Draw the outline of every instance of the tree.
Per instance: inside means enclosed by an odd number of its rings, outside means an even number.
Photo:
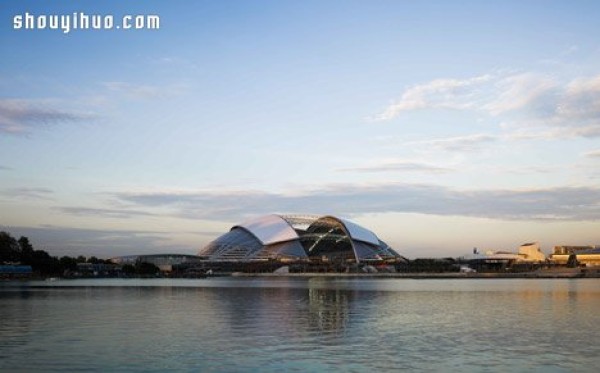
[[[35,250],[32,256],[31,265],[34,271],[38,272],[43,275],[54,275],[61,274],[61,267],[58,258],[52,257],[46,252],[42,250]]]
[[[135,274],[136,270],[136,269],[133,265],[129,264],[126,264],[122,266],[121,271],[125,274],[130,276]]]
[[[59,259],[59,263],[63,272],[66,270],[72,271],[76,271],[77,269],[77,263],[76,259],[68,256],[64,256]]]
[[[91,257],[87,259],[88,264],[89,263],[96,264],[102,263],[102,261],[96,257],[95,256],[91,256]]]
[[[154,275],[158,273],[160,271],[158,267],[151,263],[145,262],[138,262],[135,267],[136,271],[136,273],[143,276],[144,275]]]
[[[24,236],[21,236],[18,241],[18,243],[20,250],[20,258],[22,263],[27,264],[31,264],[32,256],[33,258],[34,249],[28,238]]]
[[[9,262],[16,262],[20,261],[20,251],[18,242],[9,233],[2,231],[0,234],[0,263]]]

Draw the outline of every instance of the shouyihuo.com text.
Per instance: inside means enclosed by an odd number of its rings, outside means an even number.
[[[87,14],[83,12],[77,12],[59,15],[55,14],[51,15],[44,14],[38,15],[26,12],[23,14],[18,14],[13,17],[13,30],[61,30],[65,35],[75,30],[156,30],[160,29],[160,16],[156,15],[125,15],[118,17],[111,15]]]

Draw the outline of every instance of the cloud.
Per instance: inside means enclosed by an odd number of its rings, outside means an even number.
[[[529,110],[534,107],[541,108],[545,106],[543,97],[550,95],[557,89],[558,82],[547,76],[531,73],[524,73],[511,75],[488,74],[466,79],[438,79],[408,88],[397,101],[391,104],[373,119],[380,121],[387,121],[395,118],[404,112],[420,109],[438,109],[442,108],[451,109],[480,111],[492,115],[497,115],[520,109]]]
[[[50,226],[36,227],[14,227],[0,226],[0,230],[6,231],[15,236],[26,236],[30,238],[35,248],[48,251],[53,255],[65,255],[74,256],[81,255],[88,256],[93,255],[105,258],[115,256],[145,253],[169,253],[178,252],[191,254],[189,247],[178,247],[169,243],[170,233],[132,230],[100,230]]]
[[[378,164],[363,166],[344,168],[337,170],[343,172],[368,172],[366,173],[375,172],[414,172],[437,173],[442,173],[452,171],[451,169],[419,162],[405,161],[385,161]]]
[[[595,151],[591,151],[584,154],[586,157],[595,158],[600,158],[600,150],[593,150]]]
[[[0,165],[0,171],[7,171],[12,170],[12,168],[7,166]]]
[[[556,109],[558,118],[564,122],[573,120],[582,121],[593,121],[593,124],[600,125],[600,75],[589,78],[579,78],[570,82],[567,86]]]
[[[503,136],[505,138],[511,140],[544,140],[567,139],[583,137],[584,138],[593,138],[600,137],[600,125],[589,125],[578,127],[561,127],[559,126],[551,128],[545,127],[528,126],[525,123],[522,128],[519,128]],[[510,127],[511,128],[515,127],[514,123]]]
[[[473,134],[470,135],[423,141],[410,142],[408,145],[415,145],[421,147],[431,147],[447,151],[472,151],[480,149],[484,144],[496,141],[497,137],[491,135],[481,134]]]
[[[116,82],[107,82],[103,83],[104,87],[113,92],[119,93],[129,98],[141,100],[148,99],[154,99],[175,96],[182,94],[184,90],[184,87],[180,85],[175,85],[161,86],[151,85],[135,84],[124,82]]]
[[[403,112],[428,108],[437,108],[466,109],[472,107],[476,98],[477,86],[481,85],[492,79],[492,75],[484,75],[462,80],[456,79],[438,79],[424,84],[412,86],[405,91],[398,100],[392,103],[382,112],[373,118],[374,121],[385,121],[393,119]]]
[[[530,73],[518,74],[520,75],[509,76],[496,82],[494,89],[495,93],[495,98],[482,107],[483,109],[494,115],[525,108],[539,106],[544,106],[541,98],[551,93],[556,87],[558,83],[546,76]]]
[[[46,126],[63,123],[84,121],[93,118],[94,115],[59,109],[50,106],[46,103],[39,101],[12,99],[0,99],[0,132],[11,133],[15,134],[28,132],[38,127]]]
[[[148,212],[136,210],[118,209],[91,208],[83,207],[57,207],[54,209],[61,211],[61,212],[78,216],[90,216],[94,217],[115,218],[128,219],[133,217],[144,216],[153,216],[157,215]]]
[[[115,195],[120,200],[148,208],[153,207],[169,208],[180,217],[195,219],[209,219],[227,221],[237,221],[246,217],[276,212],[284,212],[328,213],[349,216],[371,213],[398,212],[440,215],[451,215],[511,220],[600,220],[600,188],[586,187],[567,187],[525,190],[480,190],[474,191],[453,189],[437,185],[389,183],[374,186],[354,185],[332,185],[323,189],[290,194],[261,192],[218,191],[123,193]]]
[[[53,191],[49,189],[45,188],[33,187],[22,187],[18,188],[8,188],[0,191],[0,195],[13,199],[38,200],[51,200],[52,198]]]
[[[446,108],[472,111],[502,120],[504,129],[526,128],[530,133],[527,138],[586,137],[591,138],[600,136],[600,75],[588,77],[578,77],[563,81],[551,76],[528,72],[529,73],[484,75],[463,80],[451,79],[437,79],[430,82],[408,88],[402,94],[400,99],[394,102],[373,118],[377,121],[389,121],[408,111]],[[555,134],[544,133],[548,128],[556,130]],[[536,132],[543,133],[543,136],[535,136]]]
[[[533,166],[525,166],[527,167],[507,168],[502,168],[502,171],[508,173],[524,175],[541,174],[549,174],[557,171],[555,167]]]
[[[158,65],[162,65],[167,67],[170,69],[197,69],[198,65],[191,60],[185,58],[174,56],[166,56],[164,57],[158,58],[151,60],[151,62]]]

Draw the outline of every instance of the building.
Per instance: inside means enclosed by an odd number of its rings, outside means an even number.
[[[546,256],[541,250],[541,248],[538,242],[534,242],[530,243],[526,243],[520,246],[517,254],[521,257],[520,261],[531,262],[542,262],[546,260]]]
[[[7,264],[5,265],[0,265],[0,279],[8,279],[27,278],[31,277],[33,273],[31,265],[19,265]]]
[[[405,261],[405,259],[377,237],[373,232],[351,221],[332,216],[282,215],[273,214],[261,217],[233,226],[230,231],[217,238],[199,251],[199,256],[211,262],[250,262],[274,260],[291,262],[298,261],[314,261],[344,263],[389,262]]]
[[[487,250],[483,255],[475,248],[473,254],[466,255],[460,258],[462,262],[467,262],[473,264],[487,264],[505,266],[509,266],[518,263],[540,263],[546,261],[546,255],[542,252],[538,242],[524,243],[520,246],[517,252]]]
[[[553,254],[550,256],[550,260],[558,264],[583,264],[589,266],[600,266],[600,246],[570,246],[564,245],[562,246],[555,246]]]
[[[139,263],[149,263],[154,265],[159,268],[163,272],[171,272],[175,266],[190,266],[198,263],[202,260],[198,256],[183,254],[150,254],[148,255],[133,255],[110,258],[109,260],[113,263],[121,265],[135,265]]]

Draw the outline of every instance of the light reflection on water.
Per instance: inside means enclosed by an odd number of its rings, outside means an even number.
[[[592,279],[551,280],[449,280],[289,278],[215,278],[200,280],[82,280],[30,283],[26,285],[0,284],[0,371],[28,370],[165,371],[357,371],[406,369],[432,371],[596,371],[600,360],[600,281]]]

